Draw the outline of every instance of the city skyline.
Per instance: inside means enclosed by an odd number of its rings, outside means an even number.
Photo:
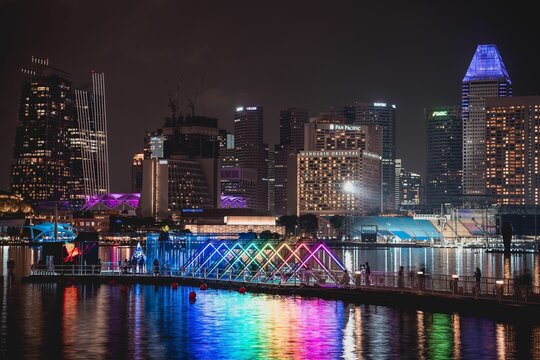
[[[81,14],[94,14],[101,9],[98,4],[89,7],[79,4],[50,3],[46,5],[4,2],[2,14],[8,18],[2,23],[11,37],[3,39],[6,57],[1,58],[5,81],[0,85],[2,128],[7,138],[0,146],[4,153],[11,154],[15,131],[20,68],[32,54],[47,58],[59,67],[71,73],[76,87],[87,82],[87,69],[103,72],[107,75],[107,99],[111,160],[111,190],[129,192],[132,154],[139,151],[145,131],[159,127],[168,113],[166,79],[172,84],[181,72],[186,75],[182,105],[184,113],[188,111],[186,101],[198,88],[201,75],[206,75],[198,102],[197,113],[218,118],[220,128],[232,129],[234,108],[243,104],[259,104],[265,108],[264,141],[270,145],[279,143],[279,111],[291,107],[304,107],[314,115],[333,106],[384,99],[397,105],[397,156],[408,170],[425,175],[425,153],[424,108],[458,103],[460,98],[459,85],[477,44],[496,44],[503,55],[506,66],[514,84],[514,95],[533,95],[538,93],[538,71],[532,62],[539,49],[529,42],[538,31],[514,7],[505,10],[505,26],[500,26],[496,14],[502,9],[495,4],[491,6],[457,4],[451,10],[435,3],[421,8],[397,3],[389,19],[385,31],[377,32],[367,31],[383,14],[379,5],[328,5],[314,4],[308,8],[300,4],[291,4],[285,14],[272,7],[263,8],[256,12],[240,5],[218,4],[215,12],[205,13],[195,5],[190,8],[195,15],[191,21],[218,24],[232,24],[224,34],[209,34],[205,31],[195,31],[192,38],[177,34],[170,25],[155,25],[155,18],[173,16],[182,5],[173,5],[169,16],[164,2],[150,4],[130,3],[130,8],[111,4],[97,32],[88,32],[77,26],[72,34],[63,34],[65,27],[78,23],[85,24]],[[7,189],[9,181],[9,157],[0,161],[0,188]],[[12,19],[24,13],[27,27],[14,26]],[[361,10],[375,16],[357,22],[353,15]],[[283,49],[290,51],[286,61],[279,58]],[[51,41],[61,34],[68,37],[65,42]],[[45,26],[44,18],[54,19],[52,27]],[[245,32],[240,20],[253,31]],[[403,13],[413,16],[411,21],[405,19]],[[122,24],[117,32],[112,26]]]

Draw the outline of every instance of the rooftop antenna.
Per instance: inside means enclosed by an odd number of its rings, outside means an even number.
[[[191,110],[191,113],[192,119],[195,115],[195,108],[197,99],[202,89],[204,80],[204,75],[201,77],[199,89],[196,91],[193,97],[194,98],[188,98],[188,108],[192,109]]]
[[[168,96],[168,102],[169,100],[168,106],[171,110],[171,121],[174,122],[176,121],[177,117],[176,113],[179,108],[179,97],[180,87],[183,80],[183,74],[181,74],[177,82],[176,91],[173,98],[172,93],[167,80],[165,80],[166,88],[167,86]]]

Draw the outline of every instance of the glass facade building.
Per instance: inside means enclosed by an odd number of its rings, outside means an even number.
[[[512,95],[512,83],[497,47],[491,44],[478,46],[462,82],[462,108],[463,130],[463,198],[464,203],[472,205],[478,205],[486,202],[486,99],[494,97],[504,97]]]
[[[441,204],[451,204],[451,206],[457,206],[461,205],[462,189],[462,173],[463,169],[462,164],[463,134],[461,111],[461,106],[441,106],[425,109],[425,117],[427,133],[427,145],[426,154],[427,158],[426,181],[426,206],[439,209]]]

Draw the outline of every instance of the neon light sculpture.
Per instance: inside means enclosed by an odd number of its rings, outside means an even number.
[[[55,224],[51,222],[45,222],[37,225],[26,226],[24,227],[30,230],[30,238],[31,242],[43,243],[44,242],[68,242],[72,241],[76,238],[77,234],[77,230],[72,226],[68,224],[64,223],[57,223],[57,236],[55,239]]]
[[[310,244],[303,242],[292,244],[285,241],[273,240],[255,240],[245,241],[237,240],[233,241],[227,240],[209,240],[194,254],[185,263],[183,267],[183,276],[190,276],[220,279],[237,280],[241,278],[245,281],[266,282],[275,282],[278,275],[282,284],[301,279],[299,275],[309,270],[312,274],[318,273],[337,284],[338,280],[332,271],[338,270],[342,272],[346,269],[342,262],[332,252],[324,242],[317,242]]]

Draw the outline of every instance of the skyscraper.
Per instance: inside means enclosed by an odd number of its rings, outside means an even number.
[[[280,144],[276,144],[273,149],[273,162],[268,173],[273,175],[274,181],[270,185],[269,191],[273,206],[270,209],[274,215],[278,216],[287,214],[289,198],[288,193],[288,178],[287,171],[290,155],[295,157],[297,152],[303,149],[304,145],[304,126],[309,120],[308,112],[305,108],[293,107],[280,111]]]
[[[30,66],[22,70],[24,76],[21,87],[21,93],[11,174],[11,190],[14,194],[23,196],[24,200],[31,202],[70,200],[70,189],[69,182],[72,181],[70,131],[76,128],[72,83],[67,73],[49,66],[48,60],[33,57]]]
[[[487,164],[486,169],[487,190],[497,204],[514,206],[531,205],[540,205],[540,96],[524,96],[520,97],[491,98],[486,101],[487,120],[486,159]]]
[[[267,145],[263,144],[263,110],[262,106],[242,106],[236,108],[234,115],[234,159],[237,167],[256,171],[256,196],[250,196],[247,200],[248,206],[253,209],[268,210],[268,165],[267,161],[268,153]],[[241,173],[251,173],[251,171],[241,171]],[[226,194],[229,195],[237,195],[235,194]]]
[[[460,206],[462,199],[462,174],[463,168],[462,164],[463,134],[461,112],[460,106],[442,106],[425,109],[425,114],[427,133],[427,138],[426,205],[432,208],[439,208],[441,204],[450,204],[453,206]]]
[[[79,137],[78,141],[80,149],[82,174],[84,189],[84,195],[87,197],[100,194],[105,194],[110,193],[107,130],[105,92],[104,74],[92,72],[92,91],[75,89],[75,101],[77,113],[78,131]]]
[[[381,205],[381,156],[372,150],[381,148],[382,136],[381,128],[377,126],[362,126],[345,124],[342,118],[334,120],[330,118],[323,117],[313,119],[306,127],[306,136],[304,150],[299,152],[297,156],[296,188],[296,215],[311,213],[321,216],[342,215],[362,215],[379,213]]]
[[[382,171],[383,211],[391,211],[396,210],[395,188],[396,186],[395,161],[396,157],[396,136],[395,132],[396,122],[396,106],[385,102],[376,102],[372,103],[356,103],[355,108],[355,125],[379,125],[382,129]]]
[[[144,159],[142,173],[141,212],[142,216],[154,218],[160,220],[164,219],[172,213],[180,213],[186,209],[195,209],[216,208],[220,207],[221,183],[219,161],[219,136],[220,132],[217,125],[217,119],[203,116],[177,116],[173,113],[172,117],[166,119],[165,125],[161,129],[148,133],[145,139]]]
[[[330,112],[330,116],[334,118],[342,118],[345,122],[347,124],[355,124],[356,117],[355,115],[356,113],[355,106],[347,105],[343,106],[331,106]]]
[[[308,111],[303,108],[298,108],[293,107],[280,111],[280,145],[286,146],[293,149],[301,150],[304,145],[304,124],[309,121]]]
[[[486,99],[492,97],[504,97],[512,95],[512,83],[497,47],[493,45],[479,45],[463,79],[462,86],[463,149],[463,189],[464,203],[476,205],[486,202]]]

